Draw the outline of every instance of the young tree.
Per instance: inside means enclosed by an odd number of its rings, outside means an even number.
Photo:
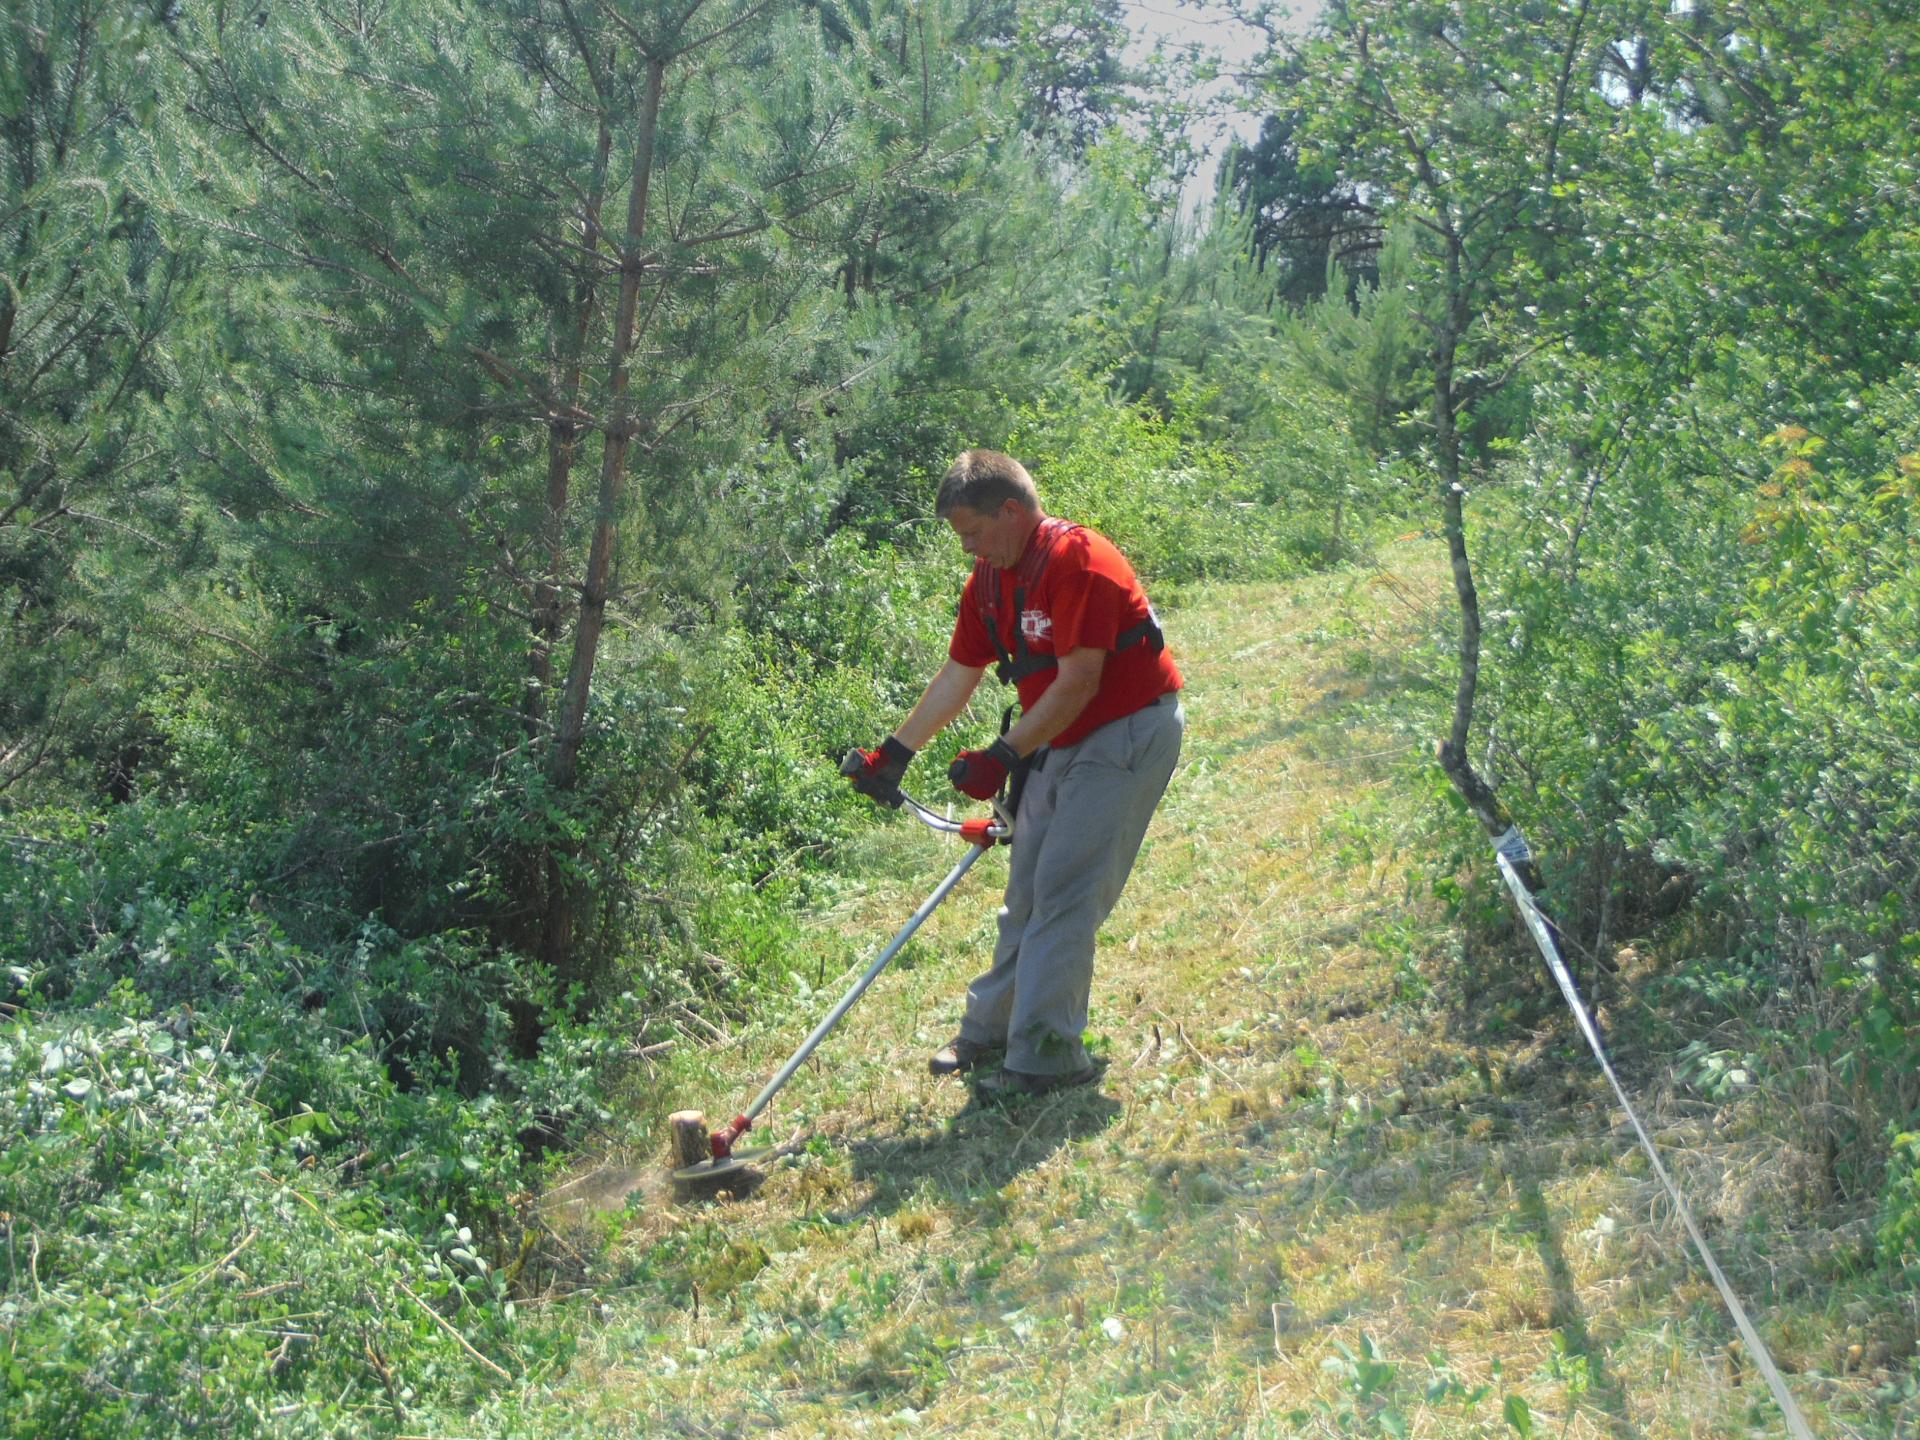
[[[126,798],[137,748],[124,706],[101,698],[116,691],[143,588],[160,586],[180,553],[185,518],[162,405],[173,378],[172,348],[194,271],[153,202],[163,183],[154,132],[154,24],[142,8],[91,0],[47,0],[11,6],[0,42],[0,423],[0,797],[71,757],[95,763],[108,793]]]
[[[336,328],[337,365],[369,402],[329,443],[334,458],[304,468],[352,488],[348,451],[382,456],[377,507],[421,517],[417,532],[388,530],[422,594],[458,575],[525,628],[521,711],[553,802],[565,813],[580,804],[596,676],[609,617],[669,622],[675,597],[723,594],[726,577],[703,573],[698,535],[712,527],[706,483],[722,461],[846,378],[816,373],[834,317],[841,219],[945,157],[948,139],[934,132],[937,31],[904,32],[912,64],[877,67],[871,46],[836,42],[818,12],[756,0],[498,0],[480,5],[426,3],[403,13],[319,1],[242,20],[216,8],[180,46],[195,78],[194,107],[221,135],[202,158],[208,174],[246,157],[236,247],[290,272]],[[538,950],[561,975],[577,974],[576,935],[590,880],[577,816],[546,832],[516,908],[538,912]],[[335,491],[319,524],[353,528],[346,494]]]
[[[1458,609],[1458,671],[1451,725],[1437,752],[1450,781],[1491,836],[1508,831],[1512,817],[1469,753],[1481,664],[1482,615],[1466,521],[1473,423],[1542,347],[1561,341],[1566,331],[1535,317],[1578,313],[1571,263],[1588,233],[1593,186],[1602,176],[1617,125],[1596,81],[1610,38],[1631,26],[1594,0],[1512,6],[1334,0],[1320,32],[1299,55],[1299,88],[1288,102],[1315,117],[1310,131],[1357,181],[1389,221],[1416,227],[1420,237],[1416,313],[1426,337],[1428,443]]]

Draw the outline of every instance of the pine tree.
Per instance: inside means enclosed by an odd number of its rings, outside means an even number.
[[[175,380],[174,349],[183,308],[193,292],[194,262],[173,236],[154,197],[166,188],[155,141],[154,23],[139,8],[88,0],[48,0],[12,6],[0,47],[0,435],[0,796],[71,761],[90,767],[93,782],[120,799],[130,794],[141,745],[133,710],[141,684],[134,646],[142,592],[163,588],[192,532],[172,463],[165,400]]]
[[[301,468],[319,528],[351,531],[368,507],[414,582],[356,581],[392,618],[457,575],[520,626],[524,671],[519,710],[560,814],[579,807],[604,630],[616,612],[631,624],[672,623],[676,606],[726,592],[727,576],[705,572],[711,478],[846,378],[820,373],[842,319],[847,237],[910,181],[949,162],[950,139],[920,123],[948,82],[934,50],[884,68],[808,10],[734,0],[621,5],[607,0],[443,1],[387,13],[319,3],[237,25],[208,17],[180,45],[194,79],[194,106],[218,133],[199,158],[203,173],[235,175],[237,250],[286,273],[333,326],[333,384],[368,398]],[[562,975],[576,973],[578,919],[590,879],[577,817],[540,842],[515,908],[539,913],[538,950]],[[374,493],[350,461],[375,461]]]

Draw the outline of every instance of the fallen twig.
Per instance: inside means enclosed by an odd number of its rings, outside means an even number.
[[[1157,1052],[1162,1047],[1162,1039],[1157,1024],[1151,1039],[1144,1043],[1141,1049],[1128,1066],[1128,1070],[1137,1069],[1149,1053]]]
[[[733,1038],[684,1004],[675,1004],[675,1013],[699,1029],[704,1031],[717,1043],[723,1046],[732,1046]]]
[[[513,1377],[503,1368],[478,1351],[455,1327],[422,1299],[403,1282],[396,1282],[400,1290],[417,1304],[473,1358],[504,1381],[511,1383]]]
[[[1182,1022],[1162,1015],[1162,1019],[1169,1019],[1182,1043],[1196,1056],[1235,1090],[1243,1095],[1247,1093],[1245,1086],[1235,1077],[1197,1047],[1185,1030]]]
[[[218,1260],[180,1279],[166,1289],[155,1303],[157,1308],[228,1264],[258,1239],[260,1233],[257,1229],[250,1232],[229,1252]]]

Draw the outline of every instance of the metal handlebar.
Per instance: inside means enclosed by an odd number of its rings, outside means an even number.
[[[903,805],[921,822],[940,834],[966,835],[970,840],[969,827],[976,822],[957,821],[932,809],[897,787],[893,793],[894,809]],[[989,801],[995,818],[982,832],[988,841],[1004,843],[1012,838],[1014,831],[1013,816],[1006,808],[1000,796]],[[865,756],[857,749],[850,749],[841,762],[840,773],[851,778],[865,768]]]

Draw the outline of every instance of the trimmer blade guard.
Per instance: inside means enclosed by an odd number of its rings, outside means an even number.
[[[727,1176],[748,1168],[772,1153],[771,1148],[761,1148],[749,1151],[736,1152],[724,1158],[715,1158],[675,1170],[672,1177],[677,1181],[694,1182]]]

